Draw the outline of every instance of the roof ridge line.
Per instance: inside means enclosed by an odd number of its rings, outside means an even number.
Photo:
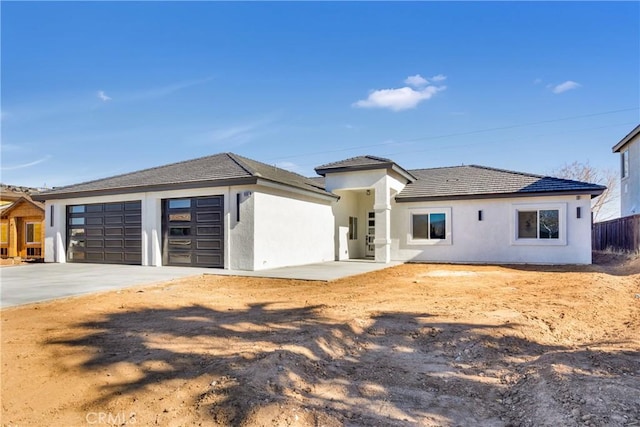
[[[261,176],[261,175],[250,167],[243,161],[240,159],[244,157],[231,152],[227,152],[226,155],[239,166],[252,176]]]

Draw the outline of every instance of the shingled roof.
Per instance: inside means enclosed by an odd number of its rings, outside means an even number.
[[[44,200],[77,196],[83,196],[109,194],[114,194],[171,189],[196,188],[206,186],[218,186],[252,184],[257,183],[259,179],[289,186],[327,196],[336,197],[319,186],[304,176],[231,153],[222,153],[115,176],[63,187],[55,188],[32,197],[37,200]]]
[[[601,194],[606,188],[600,185],[552,177],[524,173],[475,165],[410,170],[410,173],[419,179],[407,185],[396,197],[396,201],[401,202],[423,201],[445,199],[449,200],[454,199],[488,198],[518,196],[547,195],[551,193],[578,194],[588,194],[594,197]]]
[[[315,170],[318,174],[323,176],[327,173],[331,173],[352,171],[365,170],[386,169],[390,169],[395,171],[401,175],[410,182],[416,179],[413,175],[403,168],[398,165],[392,160],[385,158],[369,155],[364,155],[326,164],[315,168]]]

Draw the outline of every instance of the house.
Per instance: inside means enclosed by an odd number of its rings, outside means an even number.
[[[620,153],[621,167],[620,193],[621,197],[621,216],[624,217],[640,213],[640,125],[638,125],[612,148],[614,153]]]
[[[319,177],[309,178],[232,153],[214,155],[51,190],[36,196],[47,205],[45,253],[47,262],[87,262],[217,267],[226,269],[255,270],[328,261],[367,258],[376,262],[405,261],[504,263],[587,264],[591,262],[590,220],[590,200],[606,188],[593,184],[472,165],[429,169],[407,170],[389,159],[372,156],[360,156],[316,167]]]
[[[32,200],[30,194],[35,190],[30,188],[0,185],[0,256],[4,258],[18,258],[29,259],[42,258],[45,234],[44,223],[44,208],[42,204]]]

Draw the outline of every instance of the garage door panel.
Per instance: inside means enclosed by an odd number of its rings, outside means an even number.
[[[163,201],[163,264],[168,265],[184,265],[208,267],[224,267],[224,230],[223,226],[224,210],[224,196],[209,196],[211,197],[168,199]]]
[[[133,264],[141,264],[142,238],[141,225],[141,201],[98,204],[76,205],[67,207],[68,226],[67,244],[68,252],[67,259],[71,262],[83,262]],[[132,223],[132,227],[125,224]]]

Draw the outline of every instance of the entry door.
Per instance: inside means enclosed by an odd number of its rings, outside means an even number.
[[[224,230],[223,225],[224,209],[223,196],[210,196],[208,197],[169,199],[163,200],[163,264],[175,266],[214,267],[224,268],[223,252]]]
[[[367,215],[367,231],[365,245],[366,245],[365,250],[365,257],[375,257],[375,246],[374,242],[375,236],[375,212],[371,211]]]

